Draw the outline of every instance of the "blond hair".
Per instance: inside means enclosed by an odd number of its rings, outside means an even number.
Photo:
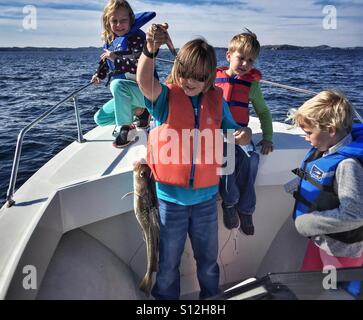
[[[353,119],[352,118],[352,109],[351,104],[342,92],[335,90],[324,90],[307,101],[297,110],[292,109],[290,112],[289,119],[291,119],[295,125],[301,126],[302,125],[318,128],[322,130],[326,130],[330,127],[334,127],[338,131],[347,133],[351,132]]]
[[[115,11],[119,9],[123,9],[127,10],[129,15],[130,21],[130,27],[134,23],[135,19],[134,13],[130,5],[127,1],[123,0],[110,0],[106,6],[105,6],[102,17],[103,30],[102,35],[102,39],[109,44],[114,40],[115,36],[111,29],[110,23],[109,20],[111,16]]]
[[[165,82],[171,84],[176,84],[181,87],[180,78],[189,79],[193,79],[199,81],[205,81],[205,85],[203,91],[205,92],[214,87],[214,84],[216,73],[217,60],[215,51],[213,47],[207,43],[207,41],[201,38],[197,38],[186,43],[179,51],[174,63],[171,73],[167,78]]]
[[[231,54],[232,53],[236,52],[244,54],[246,53],[250,55],[255,58],[257,58],[259,54],[260,50],[260,44],[255,33],[246,28],[246,32],[241,33],[234,36],[230,41],[228,46],[228,50]]]

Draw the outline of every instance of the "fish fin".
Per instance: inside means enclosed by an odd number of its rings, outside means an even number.
[[[134,191],[131,191],[127,193],[122,196],[121,200],[122,200],[128,196],[132,195],[133,193],[134,195]]]
[[[149,184],[152,196],[153,202],[152,200],[153,206],[158,207],[158,203],[157,196],[155,180],[151,171],[151,176],[149,178]]]

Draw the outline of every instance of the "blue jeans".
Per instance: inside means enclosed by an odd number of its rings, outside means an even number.
[[[220,293],[219,288],[219,267],[217,263],[218,249],[218,227],[216,197],[212,199],[196,205],[186,206],[176,204],[159,199],[160,231],[159,264],[159,268],[156,277],[156,281],[151,294],[157,299],[179,299],[180,293],[180,275],[179,268],[186,241],[187,234],[189,234],[193,251],[197,266],[197,275],[200,287],[199,299],[203,299]]]
[[[219,191],[223,201],[228,206],[235,206],[240,213],[252,215],[255,210],[256,200],[256,195],[254,186],[257,174],[259,161],[259,154],[255,152],[249,152],[250,156],[249,158],[239,146],[236,146],[235,151],[235,171],[231,174],[222,176],[220,182]]]

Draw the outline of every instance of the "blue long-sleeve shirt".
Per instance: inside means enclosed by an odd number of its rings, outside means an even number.
[[[156,183],[157,196],[162,200],[182,205],[195,205],[210,200],[218,191],[218,185],[205,188],[193,189],[192,187],[186,188],[160,183]],[[167,120],[169,108],[168,106],[169,94],[169,90],[166,86],[162,84],[162,90],[157,100],[153,103],[146,98],[145,101],[146,106],[150,113],[156,121],[156,125],[161,125]],[[223,100],[222,129],[239,129],[240,127],[234,120],[229,110],[228,104]],[[194,109],[198,109],[200,107],[201,99],[201,95],[190,97],[190,99]]]

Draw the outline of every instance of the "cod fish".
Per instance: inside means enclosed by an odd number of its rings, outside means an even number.
[[[151,170],[147,164],[139,161],[134,164],[133,180],[134,178],[134,211],[137,219],[142,229],[144,239],[146,243],[147,257],[147,270],[145,275],[139,286],[139,287],[148,297],[150,294],[152,283],[152,274],[157,271],[158,265],[159,239],[160,228],[159,225],[159,215],[156,194],[155,183],[151,173]]]

